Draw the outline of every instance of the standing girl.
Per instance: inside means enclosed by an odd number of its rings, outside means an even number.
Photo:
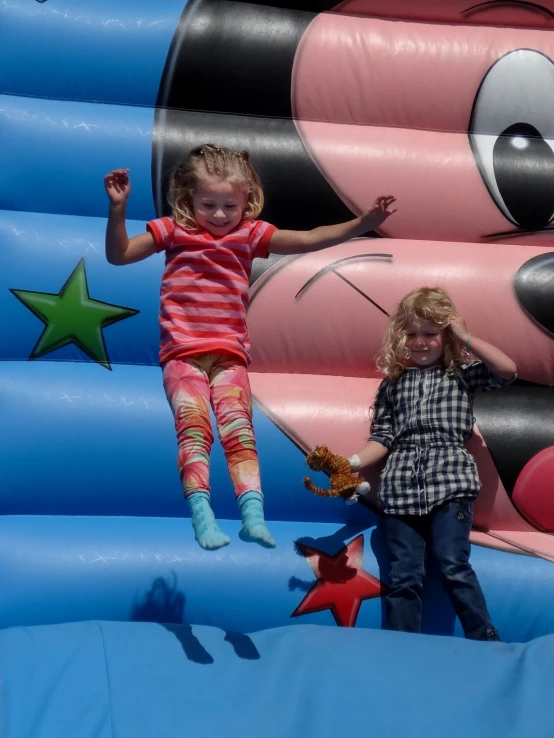
[[[169,192],[174,215],[149,221],[146,232],[129,239],[124,218],[131,187],[127,169],[118,169],[105,176],[105,188],[110,201],[106,238],[106,257],[111,264],[122,265],[137,262],[163,250],[166,256],[161,288],[160,330],[161,334],[160,359],[166,396],[174,413],[178,444],[178,466],[186,498],[189,504],[196,540],[203,549],[217,549],[230,543],[217,524],[209,502],[209,457],[214,438],[209,412],[211,403],[242,517],[241,539],[274,548],[275,544],[264,521],[258,460],[252,424],[251,393],[246,369],[250,361],[250,344],[246,324],[249,280],[253,258],[266,258],[271,254],[300,254],[338,244],[377,228],[392,212],[393,197],[378,197],[370,211],[348,222],[306,231],[280,230],[258,218],[264,204],[261,183],[246,151],[240,153],[206,144],[193,150],[173,175]]]
[[[446,293],[441,289],[422,288],[408,294],[391,317],[378,365],[386,376],[379,388],[375,401],[371,435],[368,442],[350,461],[353,470],[371,466],[389,455],[380,479],[379,500],[385,519],[386,542],[390,559],[390,586],[386,600],[387,626],[393,630],[420,632],[421,604],[426,544],[437,561],[445,587],[467,638],[479,640],[500,640],[492,623],[481,587],[469,561],[473,503],[481,486],[475,460],[464,447],[473,430],[473,400],[476,392],[508,386],[516,377],[516,367],[513,361],[498,349],[471,334]],[[469,362],[470,352],[478,359]]]

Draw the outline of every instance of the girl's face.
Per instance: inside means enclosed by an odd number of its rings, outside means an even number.
[[[408,323],[406,327],[406,347],[410,353],[409,358],[417,367],[423,367],[434,366],[441,362],[444,352],[444,329],[432,321],[428,320],[423,321],[415,320]]]
[[[247,201],[246,194],[235,184],[217,177],[206,176],[198,179],[192,195],[192,201],[194,216],[199,226],[215,237],[223,237],[232,231],[240,224]]]

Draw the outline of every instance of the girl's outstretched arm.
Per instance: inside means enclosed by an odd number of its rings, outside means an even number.
[[[286,255],[305,253],[318,250],[339,244],[364,234],[378,227],[391,215],[397,211],[389,209],[396,200],[393,196],[379,196],[369,210],[359,217],[347,222],[328,226],[321,226],[309,231],[276,230],[271,238],[269,249],[270,253]]]
[[[154,239],[150,233],[146,232],[129,239],[126,229],[126,207],[131,188],[127,168],[113,171],[104,177],[105,189],[110,201],[109,215],[107,224],[105,249],[108,262],[114,265],[123,265],[140,261],[155,253],[156,248]]]
[[[458,340],[465,345],[469,345],[470,352],[478,359],[482,361],[489,369],[504,380],[509,380],[513,378],[517,370],[516,364],[506,355],[499,349],[479,338],[469,333],[464,319],[460,316],[454,316],[450,322],[450,328]]]

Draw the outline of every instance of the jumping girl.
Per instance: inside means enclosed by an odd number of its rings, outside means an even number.
[[[326,248],[364,234],[380,226],[394,211],[390,209],[396,198],[389,196],[378,197],[370,210],[349,222],[302,231],[280,230],[258,218],[264,203],[262,186],[247,152],[237,152],[207,144],[192,150],[171,180],[170,199],[174,215],[149,221],[145,233],[128,238],[125,221],[126,206],[131,187],[127,169],[114,170],[104,178],[110,205],[106,237],[106,257],[111,264],[125,266],[165,250],[165,268],[162,279],[160,321],[161,340],[160,355],[165,393],[174,414],[178,445],[178,466],[186,500],[189,504],[196,540],[203,549],[217,549],[230,543],[217,524],[210,506],[209,459],[214,437],[208,408],[212,406],[242,518],[241,539],[270,547],[276,546],[264,520],[259,467],[252,422],[252,402],[247,370],[250,360],[250,344],[246,323],[249,280],[253,258],[267,258],[269,254],[299,254]]]

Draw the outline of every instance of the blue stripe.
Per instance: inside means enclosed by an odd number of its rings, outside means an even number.
[[[136,366],[114,366],[112,373],[97,364],[39,361],[32,362],[0,362],[0,406],[2,410],[3,434],[0,446],[0,514],[167,516],[181,517],[188,515],[177,470],[177,445],[172,414],[164,394],[160,368]],[[304,456],[272,422],[255,408],[254,423],[262,472],[266,516],[271,520],[338,521],[354,520],[363,525],[374,518],[361,504],[350,508],[338,499],[328,500],[314,496],[303,487],[302,478],[307,469]],[[210,460],[214,510],[219,518],[238,518],[240,514],[234,495],[221,445],[217,440]],[[315,474],[315,483],[326,484],[324,474]],[[109,351],[113,344],[107,339]]]
[[[154,217],[151,183],[151,144],[154,110],[143,108],[0,96],[0,132],[2,143],[0,154],[0,209],[106,217],[108,204],[103,185],[103,176],[114,168],[126,167],[131,170],[133,192],[129,202],[128,217],[143,219]]]
[[[18,517],[0,516],[0,559],[3,568],[0,627],[105,618],[115,620],[160,618],[163,623],[181,615],[170,608],[173,596],[184,593],[186,621],[245,633],[291,624],[335,625],[330,609],[290,618],[317,578],[305,559],[297,553],[293,541],[310,539],[314,548],[333,556],[360,532],[356,527],[328,523],[268,522],[278,548],[270,551],[238,539],[239,521],[219,518],[222,529],[231,537],[231,544],[215,554],[203,552],[195,542],[189,519],[167,518],[36,516],[29,514]],[[522,642],[554,632],[554,564],[541,560],[474,546],[471,559],[483,587],[493,620],[505,642]],[[435,571],[430,571],[424,594],[424,633],[464,636]],[[363,569],[386,583],[386,557],[380,532],[368,524],[364,533]],[[362,601],[356,627],[377,629],[382,627],[383,603],[379,597]],[[81,492],[78,478],[62,480],[66,496],[78,498]],[[85,477],[91,465],[83,467],[81,477]],[[131,496],[132,488],[130,484],[122,492]],[[152,489],[153,496],[161,491],[162,485]]]
[[[114,2],[110,0],[57,0],[40,4],[31,0],[11,0],[0,6],[0,26],[2,30],[2,43],[0,47],[0,92],[23,96],[96,101],[133,105],[154,106],[167,53],[186,0],[157,0],[153,2]]]

